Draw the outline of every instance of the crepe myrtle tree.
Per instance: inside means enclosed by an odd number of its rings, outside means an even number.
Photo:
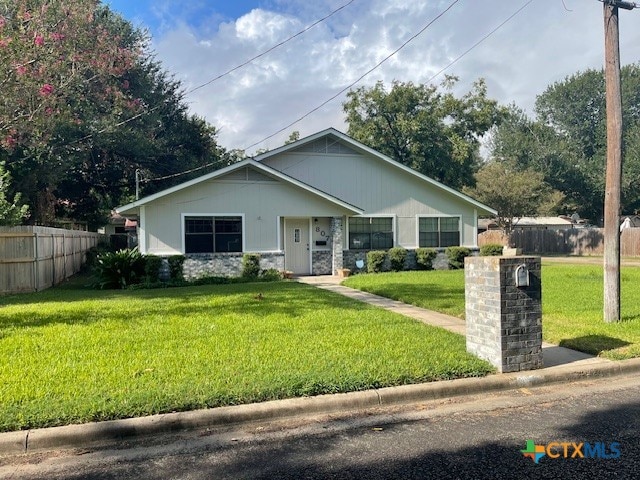
[[[127,94],[128,85],[121,77],[134,64],[138,52],[128,39],[118,37],[103,16],[106,11],[97,0],[0,0],[0,85],[2,92],[0,99],[0,147],[10,151],[17,148],[31,150],[48,145],[62,123],[81,123],[87,120],[84,113],[101,111],[115,123],[120,114],[138,110],[139,104]]]

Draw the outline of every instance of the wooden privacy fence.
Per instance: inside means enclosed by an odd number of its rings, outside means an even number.
[[[578,229],[555,230],[549,229],[531,229],[515,230],[508,236],[501,231],[488,231],[478,235],[478,245],[482,246],[488,243],[497,243],[523,249],[524,254],[554,254],[577,255],[604,255],[604,230],[599,228],[580,228]],[[621,256],[640,256],[640,228],[627,228],[621,232]]]
[[[42,290],[58,284],[79,271],[84,263],[86,251],[99,244],[103,236],[97,233],[35,226],[25,226],[21,227],[0,227],[0,295]]]

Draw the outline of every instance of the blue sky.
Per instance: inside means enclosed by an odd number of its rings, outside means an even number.
[[[279,147],[295,129],[303,136],[331,127],[346,131],[342,109],[343,94],[295,124],[290,124],[351,84],[429,23],[434,22],[401,51],[354,86],[372,86],[379,80],[389,86],[393,80],[439,84],[447,73],[459,77],[455,92],[463,95],[479,77],[486,80],[489,96],[504,104],[514,103],[531,114],[536,99],[548,86],[580,71],[602,68],[604,45],[602,3],[596,0],[354,0],[350,4],[329,19],[261,58],[188,95],[186,99],[192,112],[206,119],[219,130],[219,143],[226,148],[255,149]],[[104,0],[136,26],[149,29],[156,58],[182,83],[186,92],[203,84],[285,40],[350,0]],[[640,8],[632,11],[620,10],[621,51],[623,64],[640,62]],[[461,58],[466,51],[506,20],[505,25]],[[280,128],[283,132],[267,139]],[[506,22],[521,7],[521,12]]]
[[[184,0],[106,0],[103,2],[137,25],[144,25],[153,33],[159,33],[169,22],[172,17],[188,24],[199,26],[208,21],[218,22],[234,20],[256,8],[263,6],[271,2],[255,0],[198,0],[194,1]]]

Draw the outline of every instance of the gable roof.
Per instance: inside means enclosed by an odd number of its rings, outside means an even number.
[[[364,214],[363,210],[340,199],[287,175],[264,164],[259,163],[252,159],[247,159],[229,166],[175,186],[145,197],[115,209],[118,214],[134,214],[136,209],[158,199],[207,181],[219,178],[246,167],[251,167],[271,177],[304,190],[311,194],[322,198],[355,214]]]
[[[323,137],[330,135],[335,137],[346,144],[355,151],[370,155],[399,169],[423,181],[468,203],[481,210],[480,214],[486,214],[497,215],[497,211],[490,207],[460,192],[406,166],[395,160],[365,145],[343,133],[333,128],[329,128],[299,140],[264,153],[254,157],[257,162],[261,162],[266,159],[282,153],[290,152],[315,141]]]

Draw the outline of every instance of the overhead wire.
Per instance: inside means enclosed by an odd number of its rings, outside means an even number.
[[[308,31],[317,25],[325,21],[351,4],[356,0],[351,0],[349,1],[320,19],[309,25],[303,29],[259,54],[254,56],[242,63],[215,77],[210,80],[187,91],[184,95],[188,95],[215,82],[223,77],[227,76],[235,71],[244,67],[258,59],[268,54],[274,50],[282,46]]]
[[[440,70],[426,81],[429,83],[460,60],[477,47],[489,38],[501,28],[515,17],[529,5],[535,0],[529,0],[500,24],[465,51],[446,66]]]
[[[270,139],[288,129],[292,126],[298,123],[323,107],[357,84],[370,74],[376,70],[388,60],[394,56],[419,36],[457,4],[461,0],[454,0],[450,5],[416,33],[407,40],[399,47],[349,85],[345,87],[332,96],[297,119],[268,136],[244,148],[245,151]]]

